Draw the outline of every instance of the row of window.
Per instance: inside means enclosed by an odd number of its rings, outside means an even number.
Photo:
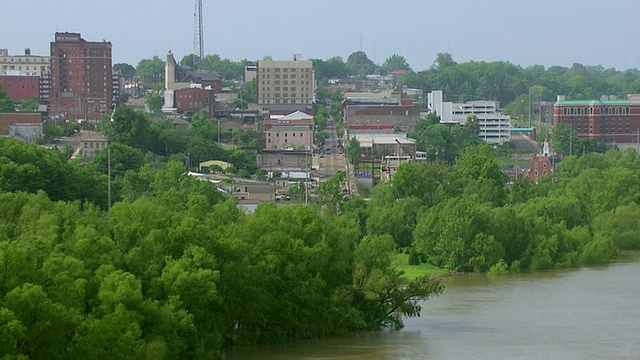
[[[281,72],[285,73],[286,72],[310,72],[310,68],[298,68],[300,69],[294,68],[274,68],[274,72],[278,73]],[[270,72],[270,68],[266,68],[264,69],[266,72]]]
[[[294,80],[293,79],[290,83],[287,81],[282,81],[282,85],[296,85],[296,81]],[[263,79],[262,84],[263,86],[268,85],[270,85],[270,81],[269,80],[265,81]],[[299,85],[309,85],[309,81],[300,81]],[[280,85],[280,81],[278,80],[274,81],[275,85]]]
[[[280,137],[280,133],[278,132],[276,132],[275,135],[276,137]],[[292,137],[296,137],[296,133],[294,132],[292,132]],[[270,136],[271,138],[272,134],[270,131],[268,134],[269,138]],[[284,137],[287,137],[288,135],[289,134],[285,132],[284,135]],[[303,133],[299,133],[300,138],[301,137],[303,137]]]
[[[5,80],[8,82],[15,82],[13,81],[17,78],[10,77]],[[19,79],[18,77],[18,82],[25,82],[26,80],[25,78],[21,77]],[[29,78],[30,82],[35,82],[38,80],[35,78]]]
[[[617,115],[630,114],[630,107],[614,106],[599,106],[597,107],[563,107],[563,115],[592,115],[595,113],[595,109],[598,109],[600,114],[605,115]]]
[[[282,79],[294,79],[296,78],[296,74],[290,74],[290,76],[287,74],[282,74]],[[301,74],[300,77],[302,79],[309,79],[309,74]],[[269,79],[272,77],[268,74],[262,74],[262,79]],[[279,79],[281,78],[280,74],[275,74],[274,77],[275,79]]]
[[[39,58],[18,58],[13,57],[9,58],[1,58],[0,62],[5,63],[11,62],[12,63],[16,62],[19,63],[27,63],[31,62],[36,63],[38,62],[43,63],[48,62],[48,58],[41,57]]]

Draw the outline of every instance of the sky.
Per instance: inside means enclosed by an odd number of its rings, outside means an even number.
[[[375,63],[382,64],[390,55],[397,54],[404,56],[414,71],[427,69],[441,52],[451,53],[455,62],[480,61],[506,61],[525,67],[536,65],[569,67],[574,63],[618,69],[640,68],[640,49],[635,40],[640,29],[640,0],[618,0],[612,3],[604,0],[442,0],[438,1],[420,0],[387,1],[371,0],[252,0],[239,1],[203,0],[204,54],[216,54],[235,61],[243,59],[258,60],[268,55],[275,60],[290,60],[293,54],[301,54],[304,59],[339,56],[346,60],[351,53],[362,49]],[[7,48],[12,56],[21,54],[29,47],[34,55],[48,55],[55,32],[78,32],[88,41],[111,41],[113,63],[128,63],[136,66],[140,60],[159,55],[163,60],[168,50],[172,51],[178,61],[184,56],[194,52],[194,24],[195,0],[20,0],[3,7],[3,15],[0,24],[0,48]]]

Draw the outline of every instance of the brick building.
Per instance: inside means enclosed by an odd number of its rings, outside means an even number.
[[[554,105],[554,125],[565,123],[571,124],[580,137],[603,141],[614,141],[618,143],[636,143],[638,134],[640,130],[640,94],[629,94],[625,100],[618,100],[614,97],[603,96],[600,100],[572,101],[567,101],[563,95],[558,95],[558,100]]]
[[[414,129],[417,122],[420,118],[420,110],[418,106],[408,105],[346,105],[344,109],[346,125],[350,126],[369,125],[395,126],[406,132],[410,132]]]
[[[287,115],[274,115],[269,119],[265,120],[263,129],[265,137],[265,150],[309,150],[313,143],[314,123],[313,116],[300,111],[295,112]]]
[[[40,98],[40,76],[36,75],[28,75],[22,74],[10,73],[7,75],[0,75],[0,85],[10,99],[16,102],[21,102],[33,97]]]
[[[9,113],[0,113],[0,136],[8,136],[10,133],[10,124],[43,124],[42,115],[39,113],[15,112]]]
[[[79,33],[65,33],[55,33],[55,41],[50,43],[51,55],[51,74],[50,115],[59,116],[65,119],[83,119],[89,122],[97,122],[112,111],[113,90],[112,75],[112,46],[110,42],[90,42],[83,39]]]
[[[190,88],[174,89],[175,107],[180,113],[191,115],[197,112],[201,109],[206,108],[208,116],[213,119],[214,115],[215,96],[214,91],[196,87]]]

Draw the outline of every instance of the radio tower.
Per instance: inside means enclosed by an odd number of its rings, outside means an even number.
[[[197,57],[194,62],[196,69],[198,69],[201,67],[204,54],[203,26],[202,9],[202,0],[195,0],[195,8],[194,17],[195,21],[194,42],[194,53]]]

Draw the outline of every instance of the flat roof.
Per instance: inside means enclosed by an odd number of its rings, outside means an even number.
[[[629,100],[574,100],[568,101],[558,101],[554,104],[559,105],[623,105],[636,104],[639,102],[633,102]]]
[[[380,145],[396,145],[399,141],[400,145],[413,145],[417,142],[414,139],[406,138],[406,134],[378,134],[360,133],[358,134],[354,134],[350,137],[355,137],[363,148],[372,147],[374,143]]]

